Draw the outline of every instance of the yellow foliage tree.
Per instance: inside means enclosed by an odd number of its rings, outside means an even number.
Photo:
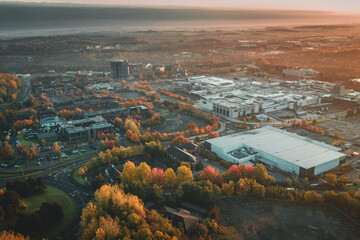
[[[177,182],[180,184],[181,183],[188,182],[193,180],[193,174],[190,168],[186,166],[183,165],[179,167],[178,166],[176,174],[177,178]]]

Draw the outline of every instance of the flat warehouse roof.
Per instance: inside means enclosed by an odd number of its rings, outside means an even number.
[[[306,169],[343,157],[345,154],[340,153],[339,149],[330,145],[306,138],[286,131],[271,127],[265,127],[258,129],[234,134],[218,138],[207,140],[211,144],[223,149],[224,151],[231,150],[242,145],[246,145],[255,149],[262,151],[279,158],[297,165]]]

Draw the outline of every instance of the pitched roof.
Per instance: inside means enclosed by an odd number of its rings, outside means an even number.
[[[174,146],[169,148],[165,151],[169,154],[177,158],[181,161],[186,162],[196,162],[196,157],[189,153],[185,150],[181,149],[177,146]]]
[[[191,215],[189,211],[182,209],[181,208],[178,212],[174,209],[167,206],[165,206],[165,209],[168,213],[173,215],[175,221],[179,221],[183,222],[184,226],[184,227],[187,232],[193,228],[201,219],[195,216]]]
[[[181,149],[188,150],[192,150],[197,148],[198,146],[198,145],[192,142],[187,142],[189,143],[185,143],[178,146],[177,147]]]

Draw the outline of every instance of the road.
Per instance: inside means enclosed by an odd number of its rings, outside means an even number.
[[[33,177],[44,177],[45,183],[48,185],[58,188],[68,194],[74,202],[76,207],[75,217],[72,223],[59,235],[60,239],[71,240],[76,238],[76,234],[79,228],[80,218],[82,212],[82,208],[91,200],[93,196],[93,192],[91,187],[87,187],[79,184],[73,179],[72,175],[73,171],[83,164],[91,159],[91,158],[76,162],[70,162],[67,164],[47,172],[32,176]],[[7,180],[2,180],[0,183],[0,187],[5,188]],[[18,179],[21,180],[21,178]]]
[[[58,237],[65,240],[70,239],[76,239],[76,234],[79,229],[81,218],[82,210],[88,203],[93,197],[93,192],[91,187],[82,186],[75,181],[72,176],[74,169],[74,165],[70,165],[54,172],[48,176],[44,177],[46,184],[57,188],[67,193],[71,197],[74,202],[76,207],[75,216],[73,221]],[[76,168],[82,164],[78,163],[75,167]]]

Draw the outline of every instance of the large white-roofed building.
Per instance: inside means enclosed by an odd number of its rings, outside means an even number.
[[[207,140],[205,144],[206,148],[214,152],[220,157],[229,162],[236,164],[245,164],[252,162],[261,161],[265,163],[276,167],[284,171],[294,173],[302,177],[306,177],[313,174],[317,175],[339,166],[341,160],[345,160],[346,155],[340,152],[340,149],[327,144],[306,138],[286,131],[271,127],[265,127],[250,131],[233,134],[222,137]]]
[[[211,91],[218,92],[229,90],[233,90],[235,87],[234,81],[213,76],[193,76],[188,78],[188,83],[192,84],[193,89],[200,90],[207,90]]]

